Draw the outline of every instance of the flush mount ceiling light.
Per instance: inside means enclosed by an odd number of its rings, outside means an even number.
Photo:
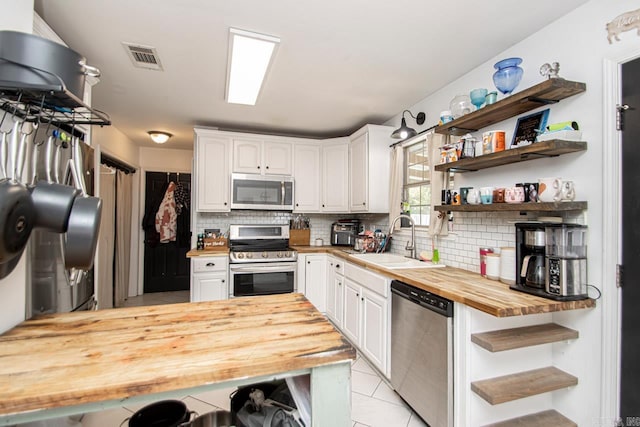
[[[237,29],[230,27],[229,42],[229,52],[227,68],[226,102],[248,105],[255,105],[276,50],[280,42],[280,38]]]
[[[148,133],[151,138],[154,142],[158,144],[162,144],[168,141],[172,134],[166,132],[160,131],[148,131]]]
[[[420,125],[424,124],[426,117],[425,113],[423,112],[418,113],[417,116],[413,116],[413,114],[408,110],[404,110],[402,114],[401,126],[392,133],[391,137],[395,139],[404,139],[412,137],[418,134],[413,128],[409,128],[406,123],[404,116],[405,113],[409,113],[412,118],[416,119],[416,124]]]

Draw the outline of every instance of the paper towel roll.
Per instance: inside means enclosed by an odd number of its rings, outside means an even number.
[[[488,253],[486,260],[486,268],[487,278],[494,280],[499,280],[500,274],[500,255],[493,253]]]
[[[502,247],[500,254],[500,273],[499,280],[502,282],[510,285],[515,284],[515,276],[516,262],[515,247]]]

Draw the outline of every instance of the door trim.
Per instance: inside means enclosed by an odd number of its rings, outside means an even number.
[[[621,263],[621,182],[621,133],[616,130],[616,105],[621,102],[621,65],[640,57],[640,50],[636,46],[623,54],[603,59],[603,143],[605,148],[603,152],[603,225],[602,295],[602,357],[601,418],[607,420],[615,420],[619,417],[620,394],[621,298],[621,292],[616,286],[616,264]],[[616,218],[618,221],[607,221],[606,218]]]

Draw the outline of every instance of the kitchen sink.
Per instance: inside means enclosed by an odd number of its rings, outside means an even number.
[[[383,268],[392,269],[421,268],[434,268],[445,267],[445,264],[435,264],[405,257],[401,255],[382,253],[366,253],[364,254],[351,254],[349,256]]]

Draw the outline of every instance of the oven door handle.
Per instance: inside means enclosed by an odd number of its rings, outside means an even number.
[[[254,266],[231,266],[230,269],[233,272],[261,273],[268,272],[288,272],[295,271],[295,263],[294,265],[284,266],[262,266],[258,267]]]

